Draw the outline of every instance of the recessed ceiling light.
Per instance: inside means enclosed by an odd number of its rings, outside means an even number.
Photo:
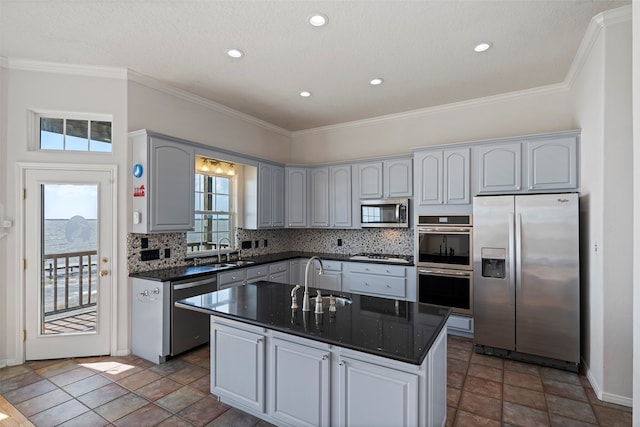
[[[238,49],[232,48],[233,49],[229,49],[226,51],[227,55],[233,58],[242,58],[240,57],[244,56],[244,52]]]
[[[380,85],[385,81],[381,78],[374,78],[370,80],[370,84],[375,86],[378,85]]]
[[[309,97],[311,96],[311,92],[307,91],[301,91],[300,94],[301,97]]]
[[[478,44],[474,47],[474,51],[479,53],[484,52],[491,48],[492,46],[492,44],[488,42],[483,42]]]
[[[319,27],[325,26],[328,22],[328,17],[322,14],[317,13],[312,15],[311,15],[308,20],[308,21],[312,26]]]

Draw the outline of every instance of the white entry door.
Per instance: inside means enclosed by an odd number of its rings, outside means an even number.
[[[25,360],[49,359],[110,354],[112,278],[113,236],[116,200],[115,181],[115,167],[107,166],[38,166],[23,168],[24,195],[25,301],[25,321],[26,327]]]

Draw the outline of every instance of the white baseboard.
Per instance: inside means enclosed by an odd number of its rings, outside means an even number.
[[[123,349],[119,350],[116,350],[113,355],[114,356],[127,356],[130,354],[130,350],[128,349]]]
[[[23,362],[16,359],[6,359],[4,360],[0,360],[0,368],[3,368],[9,366],[13,366],[22,364]]]
[[[609,393],[602,391],[600,384],[596,380],[593,375],[587,363],[582,358],[582,364],[585,370],[585,374],[594,391],[595,394],[598,399],[604,402],[616,404],[628,407],[633,407],[633,401],[632,397],[622,396]]]

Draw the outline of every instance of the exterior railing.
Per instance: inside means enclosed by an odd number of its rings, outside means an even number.
[[[95,306],[97,297],[97,251],[88,251],[43,255],[43,265],[41,271],[41,288],[43,314],[47,316],[68,311]]]

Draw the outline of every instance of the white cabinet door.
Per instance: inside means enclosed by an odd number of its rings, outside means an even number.
[[[352,227],[352,206],[353,202],[352,197],[351,165],[345,165],[343,166],[334,166],[330,167],[330,185],[329,189],[330,199],[330,227],[348,228]]]
[[[324,261],[323,262],[324,273],[320,275],[320,270],[317,266],[317,262],[314,262],[313,269],[313,277],[309,278],[310,282],[310,286],[321,289],[335,291],[340,291],[342,288],[342,263],[335,261]]]
[[[404,159],[385,160],[383,163],[384,171],[383,178],[384,198],[396,198],[413,197],[413,158],[408,158]]]
[[[286,167],[286,223],[287,227],[307,227],[308,222],[307,217],[308,196],[307,187],[308,182],[307,178],[308,174],[308,169],[299,167]]]
[[[171,138],[141,130],[133,132],[129,135],[132,145],[132,162],[136,167],[137,174],[132,178],[133,195],[132,208],[136,219],[132,225],[132,233],[143,233],[183,231],[191,231],[194,227],[194,199],[195,151],[193,147],[187,144],[172,140]]]
[[[427,425],[432,426],[441,426],[445,424],[447,409],[447,335],[446,328],[442,330],[429,351],[428,358],[427,404],[427,410],[425,411],[427,416]]]
[[[211,393],[230,399],[261,412],[265,411],[265,336],[212,322],[211,327]]]
[[[329,207],[329,167],[320,167],[318,168],[312,168],[310,172],[310,216],[311,220],[310,225],[312,227],[329,227],[330,222]]]
[[[285,340],[273,338],[270,345],[270,365],[269,382],[270,394],[269,415],[288,424],[298,426],[325,426],[330,424],[330,352],[296,344]]]
[[[443,202],[446,204],[470,204],[470,152],[469,148],[452,150],[443,150],[443,177],[442,182],[444,186],[442,193],[443,195]]]
[[[260,163],[258,167],[258,227],[263,228],[284,227],[284,168],[278,166],[265,163]]]
[[[356,165],[358,186],[357,187],[358,195],[359,199],[379,199],[383,197],[383,162],[372,162],[370,163],[362,163]]]
[[[576,137],[570,137],[558,139],[541,141],[526,141],[528,190],[548,190],[571,189],[577,188],[577,142]]]
[[[402,426],[406,427],[418,425],[418,391],[419,379],[417,375],[363,362],[359,360],[343,357],[339,363],[339,379],[340,399],[338,403],[339,421],[341,426],[362,426],[375,427]]]
[[[521,190],[521,143],[512,143],[510,144],[490,144],[477,147],[474,152],[477,158],[477,170],[479,182],[478,193],[502,193],[517,192]]]
[[[443,185],[442,181],[443,177],[443,172],[442,168],[443,160],[443,155],[442,150],[416,152],[414,158],[417,170],[415,178],[416,180],[416,200],[419,205],[428,205],[441,204],[443,201]]]

